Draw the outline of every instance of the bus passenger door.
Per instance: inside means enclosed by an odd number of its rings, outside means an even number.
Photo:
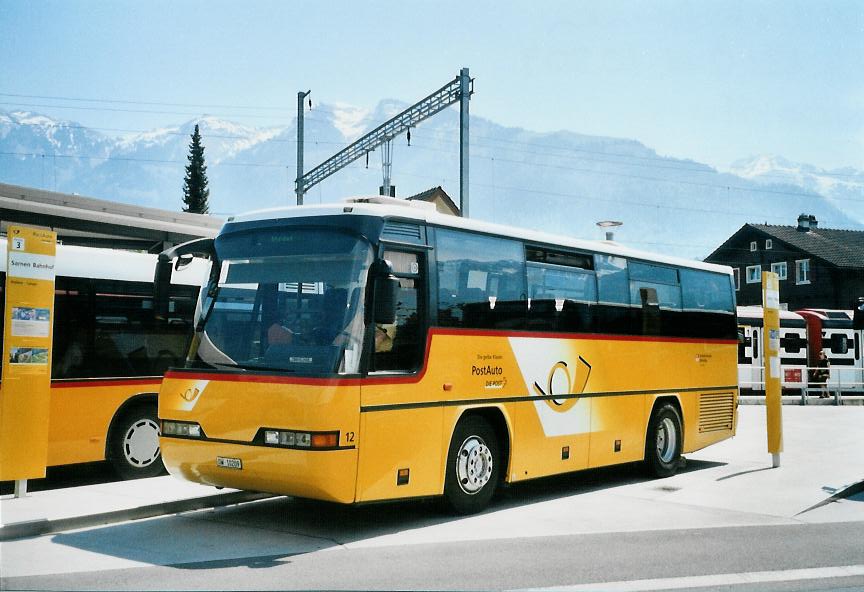
[[[442,407],[428,405],[429,399],[441,395],[438,391],[429,392],[423,387],[422,374],[427,335],[426,256],[422,249],[386,249],[381,256],[391,263],[393,273],[400,281],[395,324],[375,324],[371,350],[370,371],[361,388],[361,424],[362,442],[358,468],[357,501],[364,501],[410,497],[440,493]]]

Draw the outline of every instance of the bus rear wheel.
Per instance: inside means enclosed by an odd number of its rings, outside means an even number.
[[[672,405],[667,403],[656,408],[651,417],[646,435],[645,466],[648,474],[660,478],[670,477],[675,474],[679,466],[683,440],[683,434],[680,416],[676,408]]]
[[[135,405],[121,413],[115,420],[110,431],[108,447],[108,458],[116,473],[123,479],[133,479],[159,476],[164,472],[159,441],[160,430],[155,405]]]
[[[444,490],[444,498],[449,509],[460,514],[470,514],[478,512],[487,506],[492,497],[498,482],[500,473],[500,448],[496,434],[488,422],[480,416],[469,416],[459,421],[454,431],[448,451]]]

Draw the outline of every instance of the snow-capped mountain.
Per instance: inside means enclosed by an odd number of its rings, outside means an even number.
[[[635,140],[583,135],[567,131],[542,134],[523,129],[504,127],[484,118],[471,117],[470,194],[471,217],[591,239],[603,238],[595,222],[608,219],[624,221],[615,239],[632,247],[703,258],[746,222],[793,224],[801,212],[816,215],[822,227],[864,229],[864,172],[851,170],[827,171],[770,157],[759,157],[738,161],[725,173],[695,161],[665,157]],[[58,121],[33,113],[0,111],[0,181],[168,209],[181,208],[183,178],[190,136],[196,123],[200,126],[211,189],[211,211],[220,215],[295,203],[296,122],[281,127],[255,128],[208,116],[176,125],[115,138],[67,121]],[[404,136],[393,140],[393,180],[399,195],[408,196],[440,184],[458,204],[459,170],[458,112],[449,109],[413,128],[410,147]],[[370,111],[342,104],[317,106],[305,116],[305,170],[310,170],[354,140],[408,106],[388,99]],[[381,182],[380,149],[359,160],[308,190],[305,203],[331,202],[349,195],[375,194]]]
[[[730,165],[730,172],[745,179],[751,180],[766,186],[786,186],[804,188],[822,196],[859,222],[864,222],[864,171],[859,171],[850,167],[828,170],[808,164],[792,162],[781,157],[772,155],[760,155],[739,160]]]

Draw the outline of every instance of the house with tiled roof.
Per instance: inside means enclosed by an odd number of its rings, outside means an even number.
[[[780,302],[790,310],[809,308],[851,309],[859,297],[864,296],[864,231],[821,228],[813,215],[801,214],[796,226],[757,224],[746,224],[706,258],[707,262],[729,265],[734,268],[737,300],[739,305],[758,305],[762,304],[761,285],[761,271],[774,271],[780,276]]]
[[[438,186],[409,197],[406,200],[413,201],[423,201],[435,204],[437,212],[458,216],[462,216],[459,208],[441,186]]]

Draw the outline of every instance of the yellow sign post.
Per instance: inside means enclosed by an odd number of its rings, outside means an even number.
[[[777,274],[772,272],[762,272],[764,320],[764,336],[763,340],[766,414],[768,452],[772,454],[772,465],[775,469],[780,466],[780,454],[783,448],[781,386],[780,341],[779,310],[779,279]]]
[[[51,357],[53,333],[56,233],[46,230],[16,226],[9,226],[8,235],[2,370],[2,385],[0,389],[0,480],[16,480],[16,495],[26,492],[26,479],[45,477],[47,459],[50,389]]]

